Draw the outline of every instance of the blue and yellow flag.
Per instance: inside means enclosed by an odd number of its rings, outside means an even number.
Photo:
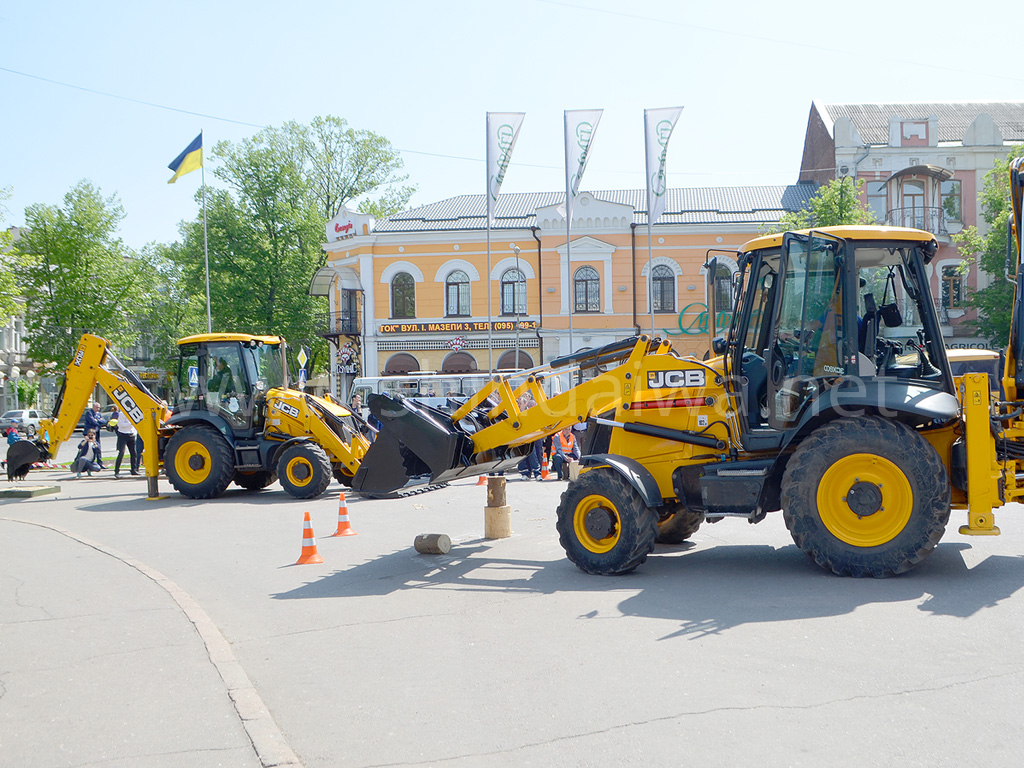
[[[202,137],[202,132],[188,145],[185,150],[168,165],[168,168],[174,171],[174,175],[167,183],[174,183],[176,179],[185,174],[203,167]]]

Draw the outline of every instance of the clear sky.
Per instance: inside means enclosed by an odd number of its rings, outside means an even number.
[[[527,113],[502,192],[564,191],[562,122],[564,109],[604,108],[582,189],[643,188],[643,108],[684,106],[668,152],[669,185],[676,187],[782,184],[795,182],[811,99],[830,103],[1024,100],[1024,78],[1007,4],[980,0],[967,4],[942,0],[925,5],[888,2],[708,2],[593,0],[455,0],[428,3],[414,0],[250,2],[69,2],[0,0],[0,187],[12,188],[3,225],[20,224],[27,204],[60,204],[64,194],[82,178],[119,197],[127,213],[121,234],[130,247],[178,239],[178,221],[197,215],[198,171],[169,186],[167,165],[202,129],[207,147],[220,140],[238,141],[264,127],[334,113],[356,128],[378,131],[401,150],[410,182],[418,186],[413,206],[484,191],[485,112],[519,111]]]

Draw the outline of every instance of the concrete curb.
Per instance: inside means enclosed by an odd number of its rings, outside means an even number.
[[[282,734],[244,670],[235,658],[229,644],[214,623],[194,599],[174,582],[159,572],[143,563],[98,543],[56,526],[20,519],[3,517],[4,521],[30,525],[51,530],[122,562],[153,581],[170,596],[193,625],[203,642],[211,661],[224,681],[228,695],[262,765],[266,768],[281,766],[302,767],[302,763],[287,744]]]

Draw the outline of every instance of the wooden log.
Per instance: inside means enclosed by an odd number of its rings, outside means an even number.
[[[487,539],[497,539],[510,537],[512,535],[511,526],[511,507],[506,505],[495,507],[489,506],[484,508],[485,516],[485,526],[484,537]]]
[[[487,507],[502,507],[507,504],[506,493],[506,479],[502,476],[488,476],[487,481]]]
[[[434,534],[420,534],[415,537],[414,544],[416,551],[422,554],[447,554],[451,548],[451,541],[449,535],[433,533]]]

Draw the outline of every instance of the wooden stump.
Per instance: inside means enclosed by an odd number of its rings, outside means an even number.
[[[422,554],[447,554],[451,548],[451,541],[449,536],[445,534],[420,534],[415,537],[414,544],[416,551]]]

